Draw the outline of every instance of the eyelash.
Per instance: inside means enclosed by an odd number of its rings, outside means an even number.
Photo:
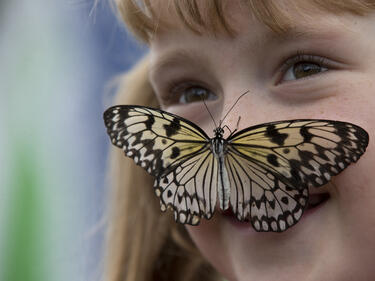
[[[210,88],[203,83],[192,79],[191,80],[187,79],[184,80],[180,81],[182,80],[170,81],[169,83],[166,87],[165,95],[162,99],[164,104],[166,105],[177,104],[181,104],[180,100],[187,91],[194,88],[200,88],[205,90],[210,93],[214,93],[214,92],[210,90]]]
[[[304,62],[308,62],[316,64],[320,66],[330,68],[331,66],[327,58],[315,55],[307,54],[305,52],[301,51],[297,51],[297,53],[293,56],[288,59],[281,65],[280,70],[280,74],[278,78],[278,84],[279,84],[282,77],[290,67],[297,63]]]
[[[293,56],[292,56],[283,63],[283,66],[290,66],[295,63],[302,61],[311,61],[320,64],[325,64],[327,60],[325,57],[323,57],[315,55],[310,54],[306,54],[302,51],[297,51],[297,53]]]

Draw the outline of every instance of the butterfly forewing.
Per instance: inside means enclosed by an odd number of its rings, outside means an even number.
[[[245,157],[250,161],[255,161],[263,167],[281,176],[294,185],[299,186],[308,187],[309,185],[320,186],[326,183],[334,175],[338,174],[351,163],[356,162],[364,152],[368,142],[368,134],[361,128],[355,125],[348,123],[336,121],[322,120],[289,120],[269,123],[249,128],[238,133],[228,140],[230,144],[237,152]]]
[[[160,177],[176,168],[180,162],[201,151],[206,146],[208,139],[204,131],[197,127],[189,121],[168,113],[147,107],[122,105],[109,108],[104,114],[105,123],[110,137],[113,144],[124,150],[126,156],[133,158],[136,164],[144,168],[147,172],[156,177]]]

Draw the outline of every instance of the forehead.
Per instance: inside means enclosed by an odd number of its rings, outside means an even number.
[[[352,25],[354,16],[348,13],[339,15],[322,9],[322,8],[304,1],[300,1],[298,5],[293,1],[288,1],[284,0],[280,1],[278,16],[277,20],[282,28],[278,31],[273,30],[263,21],[259,20],[255,13],[254,9],[240,1],[223,1],[223,15],[230,26],[233,33],[228,33],[223,26],[215,31],[205,23],[189,22],[182,16],[171,6],[160,5],[160,0],[154,2],[155,13],[164,20],[155,32],[151,42],[152,66],[155,66],[155,58],[157,58],[157,65],[165,60],[159,57],[169,57],[172,49],[179,49],[175,56],[181,58],[190,56],[183,51],[190,46],[194,46],[201,45],[199,54],[195,53],[192,57],[199,57],[204,58],[204,54],[212,48],[219,49],[225,45],[218,45],[218,40],[222,39],[228,43],[228,39],[236,48],[243,48],[240,46],[252,46],[255,48],[259,48],[267,42],[273,42],[275,46],[280,42],[292,39],[304,40],[304,38],[312,39],[316,38],[322,41],[322,45],[327,42],[354,32]],[[200,4],[199,9],[202,10],[202,14],[208,10],[207,6]],[[212,45],[208,45],[203,48],[203,42],[208,42]],[[197,3],[207,3],[205,0]],[[196,37],[197,33],[200,37]]]
[[[155,27],[153,31],[153,37],[158,34],[172,30],[184,30],[188,29],[197,34],[201,34],[217,36],[235,36],[238,32],[254,29],[255,24],[261,24],[265,26],[267,30],[282,35],[292,30],[313,29],[318,26],[323,29],[325,24],[332,25],[333,15],[340,15],[341,21],[343,13],[360,14],[365,12],[358,7],[358,10],[349,9],[351,0],[341,1],[340,5],[335,6],[334,1],[323,1],[324,5],[313,4],[316,1],[309,1],[303,0],[299,1],[283,0],[274,1],[270,0],[265,2],[259,1],[223,0],[219,2],[213,1],[169,1],[167,6],[165,0],[153,0],[150,8]],[[317,19],[326,13],[330,15],[330,21],[317,21]]]

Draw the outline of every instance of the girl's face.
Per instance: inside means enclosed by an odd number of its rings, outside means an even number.
[[[234,223],[232,218],[217,211],[211,220],[203,220],[199,226],[188,226],[187,230],[205,257],[229,280],[341,280],[373,280],[375,275],[375,142],[375,70],[375,16],[371,14],[363,17],[346,14],[338,16],[312,7],[290,11],[292,23],[285,33],[277,35],[263,24],[255,20],[248,10],[235,1],[228,1],[226,8],[229,23],[236,31],[234,38],[223,34],[216,35],[199,35],[186,28],[174,14],[168,14],[167,9],[160,9],[162,19],[168,18],[174,27],[159,28],[151,44],[152,62],[150,70],[150,79],[159,100],[165,110],[173,112],[195,122],[212,136],[213,123],[207,111],[199,101],[202,94],[208,101],[208,106],[217,122],[243,92],[249,91],[228,115],[225,124],[234,129],[240,116],[239,129],[270,121],[302,118],[338,120],[351,122],[364,128],[371,135],[368,150],[357,163],[351,165],[328,184],[314,191],[329,193],[329,200],[308,211],[297,224],[283,233],[259,233],[254,231],[249,223]]]

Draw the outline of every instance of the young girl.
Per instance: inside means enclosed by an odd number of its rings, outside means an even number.
[[[174,222],[171,212],[162,213],[153,189],[153,178],[123,155],[121,150],[114,148],[111,157],[112,200],[110,206],[105,281],[178,280],[279,280],[318,281],[325,280],[340,281],[351,280],[362,281],[375,279],[375,176],[375,145],[371,140],[375,138],[375,34],[375,2],[362,0],[267,1],[247,0],[178,1],[154,0],[135,1],[129,0],[117,0],[116,4],[123,18],[135,35],[149,45],[150,52],[125,78],[114,104],[134,104],[157,107],[193,121],[208,133],[212,132],[212,120],[200,99],[204,98],[215,120],[220,120],[241,94],[249,91],[228,115],[225,124],[234,129],[240,116],[239,129],[276,120],[301,119],[326,119],[350,122],[363,127],[371,135],[367,151],[360,160],[332,179],[330,183],[315,190],[315,206],[306,212],[299,223],[282,233],[256,232],[244,223],[236,223],[230,214],[216,212],[211,220],[202,220],[199,226],[183,226]]]

